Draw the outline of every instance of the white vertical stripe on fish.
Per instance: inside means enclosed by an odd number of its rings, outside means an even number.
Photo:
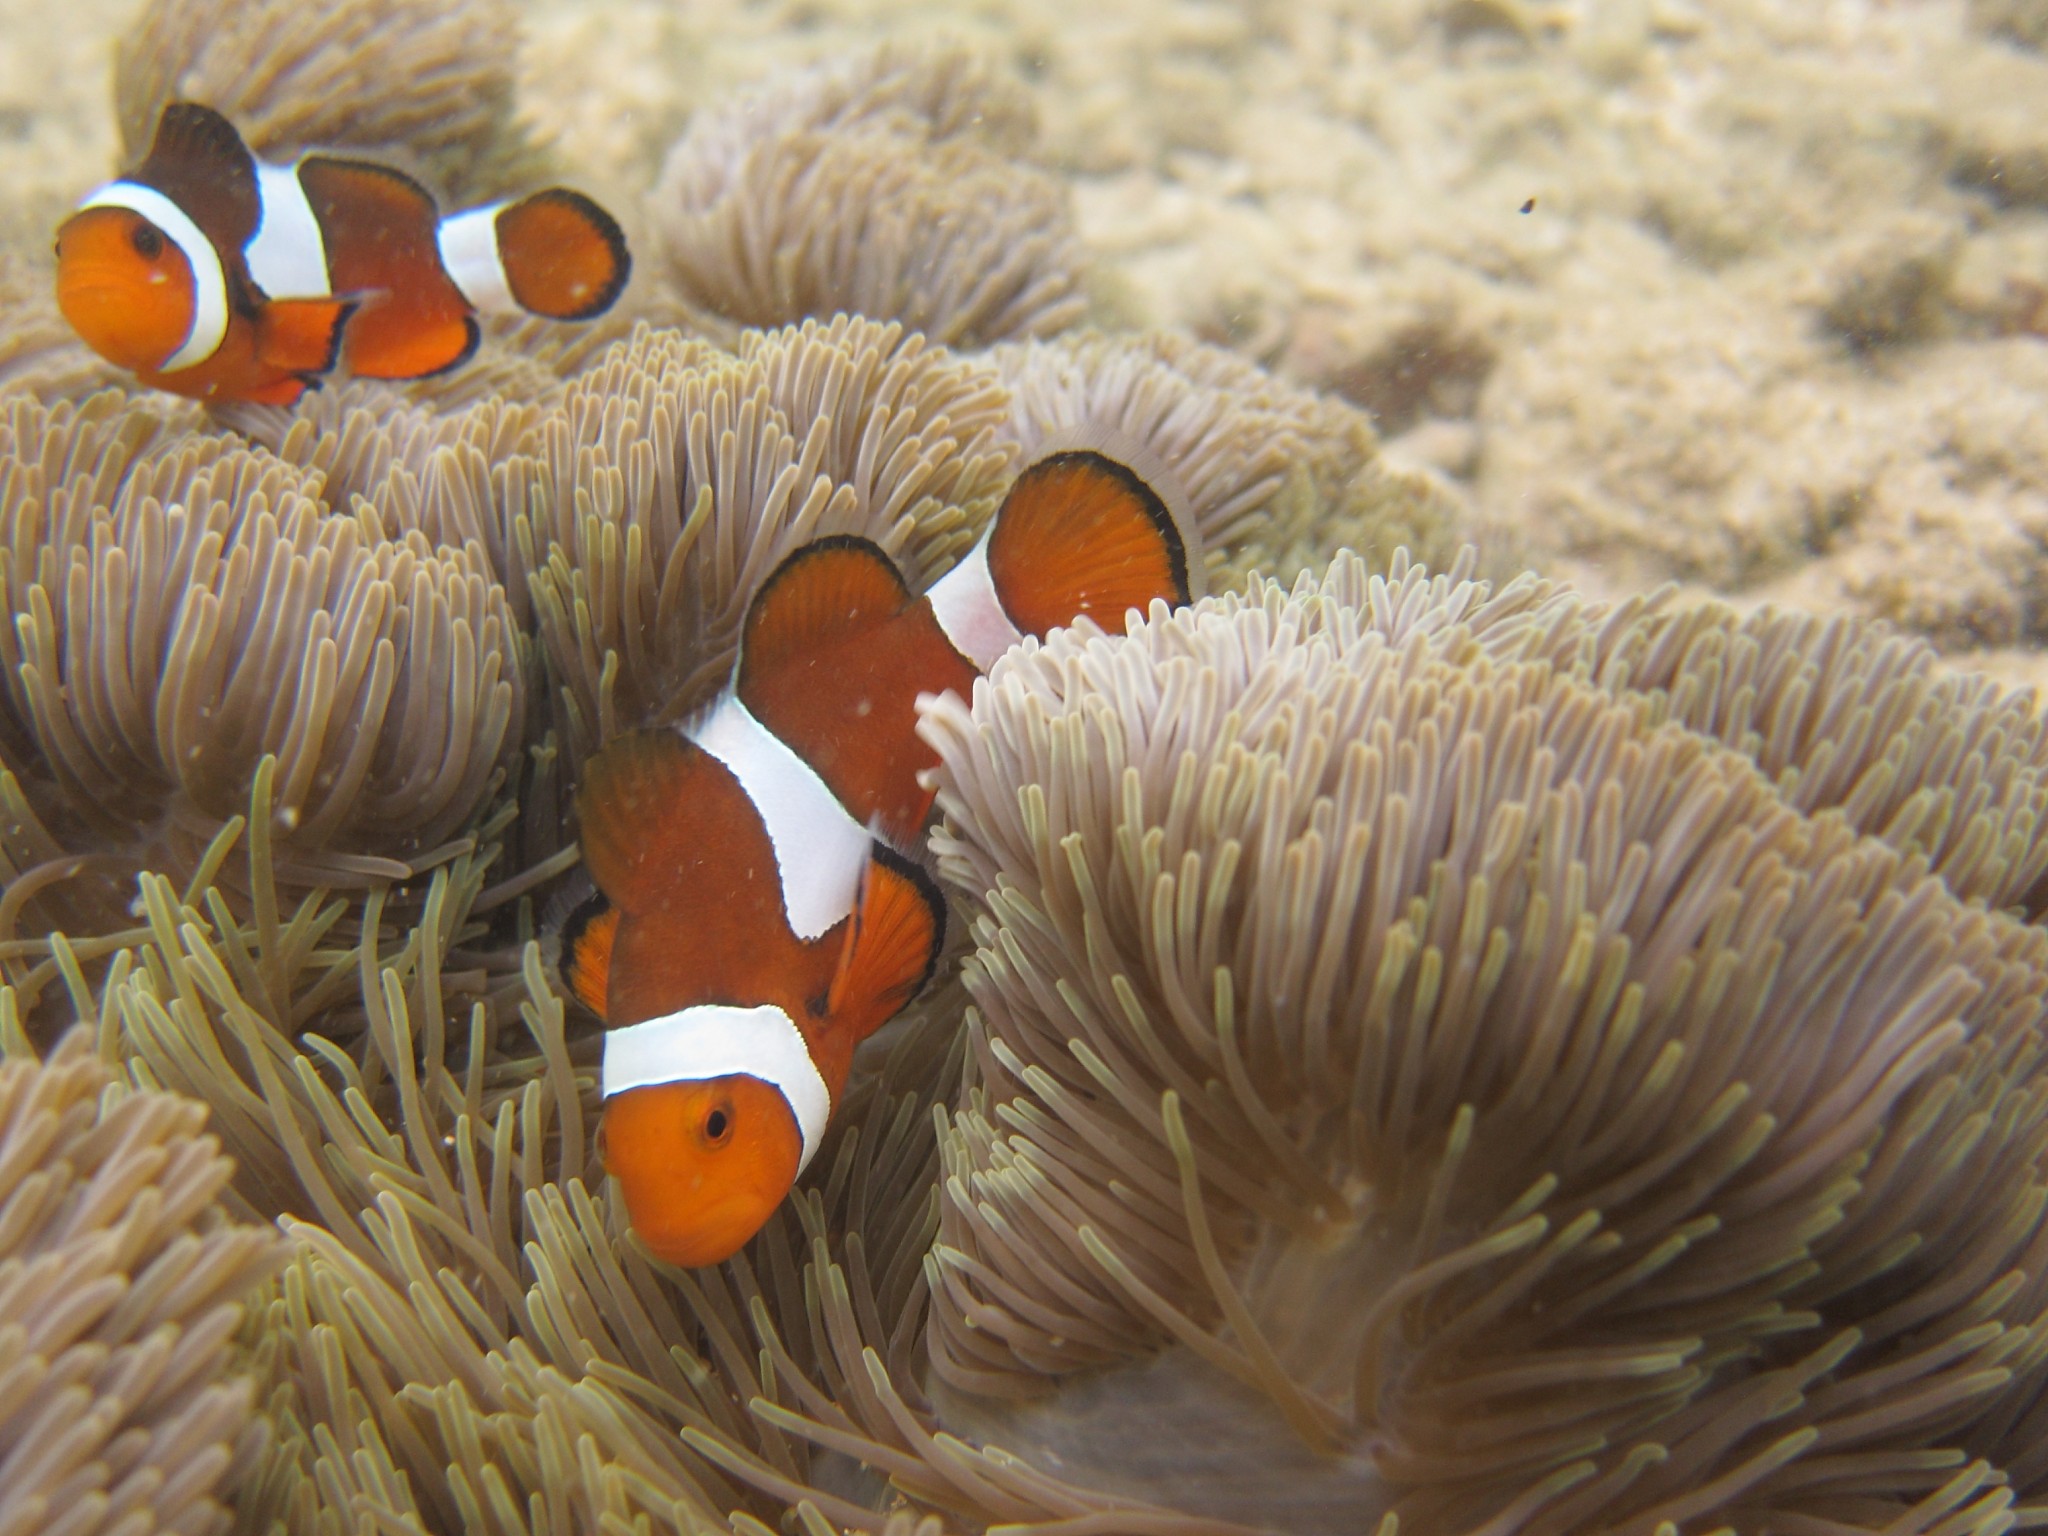
[[[852,912],[863,870],[870,855],[872,835],[855,820],[812,767],[756,719],[737,698],[729,695],[689,732],[690,738],[731,771],[753,804],[769,836],[777,863],[789,928],[802,940],[815,940]]]
[[[927,595],[939,625],[953,646],[982,672],[987,672],[998,658],[1025,638],[999,602],[987,562],[988,539],[986,533],[966,558],[930,589]]]
[[[323,234],[295,166],[257,165],[260,221],[244,252],[251,278],[269,300],[324,299],[333,296]]]
[[[501,202],[441,219],[437,231],[437,244],[444,269],[471,306],[481,313],[516,314],[524,311],[513,296],[502,262],[495,223],[498,213],[507,205]]]
[[[776,1087],[790,1107],[802,1137],[798,1173],[809,1164],[832,1112],[830,1093],[799,1030],[784,1010],[771,1004],[748,1008],[722,1005],[700,1005],[605,1033],[601,1081],[602,1096],[607,1099],[630,1089],[744,1074]]]
[[[175,244],[190,265],[193,283],[193,319],[183,342],[158,369],[168,374],[203,362],[217,351],[227,331],[228,311],[225,275],[217,250],[192,219],[165,194],[139,183],[123,180],[106,185],[80,202],[79,211],[100,207],[124,208],[145,218]]]

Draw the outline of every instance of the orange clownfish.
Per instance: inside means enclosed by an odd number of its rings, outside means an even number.
[[[290,404],[339,364],[365,377],[411,380],[453,368],[471,356],[480,340],[476,314],[526,312],[564,320],[588,319],[608,309],[625,285],[631,263],[617,222],[588,198],[560,187],[442,218],[430,193],[403,173],[372,162],[311,153],[289,166],[260,165],[227,118],[204,106],[175,102],[162,112],[150,152],[136,171],[91,193],[57,233],[57,298],[63,314],[87,345],[150,386],[204,400]]]
[[[921,834],[935,793],[921,781],[937,756],[914,731],[919,694],[964,691],[1008,647],[1084,616],[1120,632],[1126,610],[1189,600],[1188,546],[1165,504],[1144,479],[1097,451],[1065,451],[1045,456],[1021,474],[974,552],[923,596],[914,596],[885,552],[860,537],[823,537],[790,554],[751,601],[731,689],[689,727],[619,736],[590,761],[578,797],[585,864],[599,891],[564,926],[562,972],[572,991],[604,1019],[602,1159],[619,1183],[632,1227],[655,1256],[688,1267],[725,1260],[762,1227],[815,1153],[847,1078],[855,1047],[905,1006],[931,977],[941,949],[946,907],[931,877],[900,850]]]

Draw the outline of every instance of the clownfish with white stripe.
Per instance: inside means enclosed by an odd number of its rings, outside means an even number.
[[[605,311],[624,289],[631,263],[617,222],[587,197],[559,187],[441,218],[432,195],[407,175],[374,162],[312,153],[285,167],[259,163],[228,119],[202,105],[175,102],[163,110],[149,155],[132,173],[91,193],[59,230],[56,247],[58,307],[88,346],[153,387],[202,400],[289,404],[339,365],[364,378],[414,379],[453,369],[475,352],[480,336],[476,315],[529,313],[564,320],[587,320]]]
[[[973,554],[919,597],[880,547],[859,537],[822,537],[786,557],[749,604],[732,688],[690,726],[621,735],[590,760],[578,795],[584,861],[599,893],[564,924],[560,970],[571,991],[606,1022],[600,1155],[621,1189],[631,1226],[656,1257],[686,1267],[723,1261],[760,1230],[817,1150],[859,1044],[914,999],[938,965],[946,908],[934,881],[904,850],[922,837],[937,756],[915,731],[919,695],[961,693],[1009,647],[1083,617],[1121,633],[1127,611],[1189,601],[1189,543],[1152,484],[1099,451],[1049,453],[1021,473]]]

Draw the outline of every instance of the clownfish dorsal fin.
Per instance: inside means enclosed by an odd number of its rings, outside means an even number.
[[[610,962],[621,913],[599,893],[593,892],[571,910],[561,929],[561,952],[557,968],[564,983],[575,998],[599,1018],[606,1017]]]
[[[167,195],[223,253],[239,252],[254,234],[262,217],[255,158],[230,121],[219,112],[195,102],[173,102],[163,109],[149,153],[130,178]]]
[[[856,1041],[873,1033],[911,1001],[934,973],[944,940],[946,904],[936,884],[924,869],[882,844],[876,842],[863,875],[841,957],[827,995],[826,1015],[836,1026],[848,1027]]]
[[[338,361],[344,329],[356,305],[350,301],[299,299],[272,301],[263,306],[257,325],[256,345],[259,358],[271,366],[297,374],[317,376],[331,371]]]
[[[434,197],[422,184],[396,168],[372,161],[315,153],[297,162],[297,179],[324,238],[331,291],[361,303],[347,324],[344,351],[347,368],[361,377],[410,380],[448,371],[471,358],[482,336],[467,303],[442,270],[438,245],[439,215]]]
[[[735,687],[743,702],[748,700],[750,681],[798,659],[821,656],[877,624],[900,615],[913,599],[895,564],[878,545],[854,535],[829,535],[809,542],[786,557],[754,595],[744,623]]]
[[[702,792],[706,777],[723,771],[707,753],[670,729],[630,731],[614,738],[586,763],[577,796],[582,854],[587,873],[614,907],[630,912],[651,910],[672,891],[675,870],[689,863],[690,841],[702,835],[702,827],[682,814]]]
[[[1112,632],[1120,632],[1126,609],[1145,611],[1156,597],[1178,607],[1190,600],[1189,565],[1185,541],[1164,500],[1145,479],[1114,457],[1086,448],[1051,453],[1029,465],[1017,478],[992,522],[984,555],[998,602],[1019,631],[1040,637],[1085,615]]]

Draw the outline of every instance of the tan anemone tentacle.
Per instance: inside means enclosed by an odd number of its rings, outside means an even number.
[[[941,749],[942,867],[986,912],[974,925],[975,1077],[950,1121],[930,1343],[941,1423],[1058,1458],[1064,1475],[1217,1517],[1293,1508],[1298,1529],[1382,1512],[1429,1531],[1619,1532],[1703,1516],[1775,1528],[1848,1508],[1862,1529],[1992,1529],[2012,1496],[1963,1466],[1972,1453],[2014,1455],[2013,1428],[2039,1389],[2031,1332],[2048,1294],[2023,1266],[2043,1247],[2041,1033],[2048,939],[1954,897],[1917,849],[1865,838],[1838,812],[1810,817],[1744,755],[1546,662],[1487,660],[1556,644],[1560,616],[1544,591],[1378,586],[1343,558],[1326,580],[1211,600],[1115,641],[1074,631],[1002,663],[974,704],[936,703],[925,726]],[[1930,1144],[1999,1191],[1982,1220],[1959,1221],[1913,1152]],[[1243,1447],[1190,1459],[1225,1416]],[[1116,1430],[1143,1403],[1146,1438]]]

